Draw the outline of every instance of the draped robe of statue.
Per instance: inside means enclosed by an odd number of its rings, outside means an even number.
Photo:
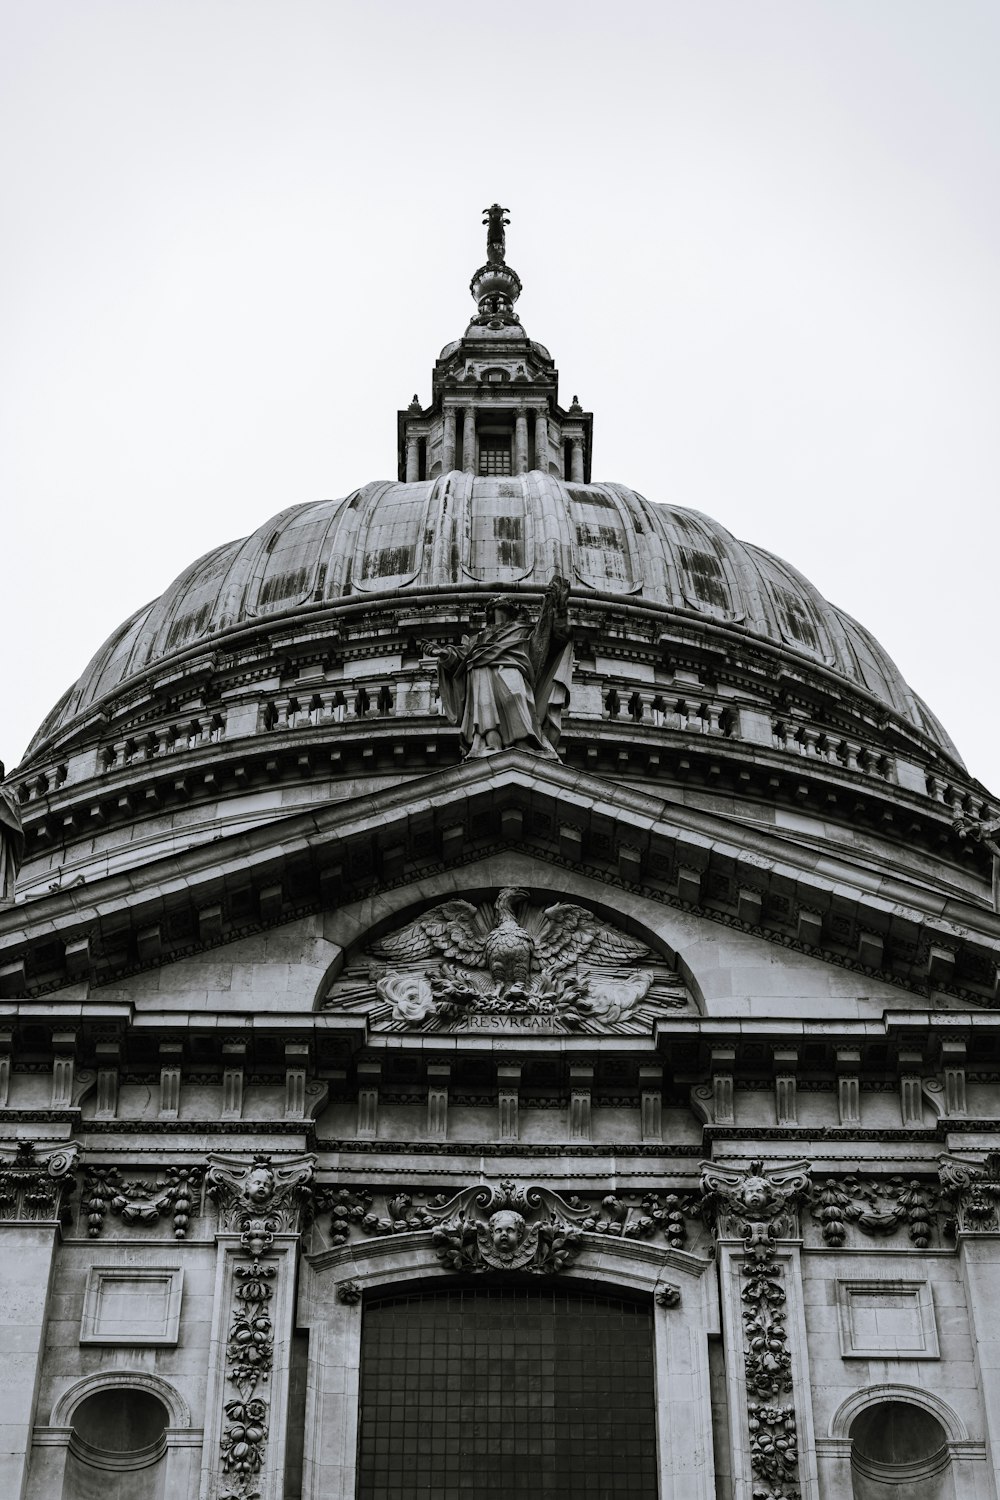
[[[572,665],[572,645],[565,613],[565,594],[560,592],[558,579],[549,589],[537,623],[511,617],[483,628],[474,636],[464,638],[461,645],[442,654],[438,664],[439,691],[444,712],[451,722],[459,724],[466,757],[481,757],[512,745],[549,758],[556,758],[562,711],[569,698]]]
[[[19,805],[13,787],[4,785],[0,781],[0,905],[13,901],[15,884],[24,849],[24,836]]]

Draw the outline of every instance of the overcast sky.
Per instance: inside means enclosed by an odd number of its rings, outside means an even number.
[[[12,768],[43,716],[114,627],[206,549],[251,531],[280,509],[395,475],[395,413],[415,392],[428,401],[432,360],[472,314],[467,280],[484,257],[483,204],[509,204],[508,257],[523,278],[522,321],[556,355],[564,403],[575,393],[595,415],[594,478],[627,482],[649,498],[704,509],[741,537],[779,553],[873,631],[949,729],[972,772],[1000,794],[997,501],[1000,472],[1000,4],[995,0],[618,0],[608,3],[339,0],[8,0],[0,6],[0,196],[0,483],[4,506],[0,583],[0,754]]]

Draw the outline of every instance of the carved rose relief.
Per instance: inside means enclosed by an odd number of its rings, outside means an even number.
[[[508,886],[492,902],[446,901],[371,944],[336,984],[324,1003],[341,1011],[365,1010],[374,1029],[469,1030],[524,1030],[637,1033],[648,1032],[657,1013],[691,1004],[683,983],[639,941],[608,926],[601,917],[576,904],[535,905],[526,891]]]

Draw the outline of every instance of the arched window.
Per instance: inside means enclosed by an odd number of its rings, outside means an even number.
[[[363,1308],[358,1500],[376,1500],[432,1494],[438,1500],[535,1495],[550,1497],[628,1495],[631,1500],[654,1500],[658,1492],[653,1360],[653,1316],[650,1301],[630,1299],[589,1288],[512,1285],[452,1286],[372,1297]]]

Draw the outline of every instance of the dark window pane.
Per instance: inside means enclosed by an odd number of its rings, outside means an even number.
[[[575,1290],[498,1285],[391,1297],[367,1303],[363,1314],[358,1500],[449,1500],[450,1496],[505,1497],[530,1494],[534,1500],[606,1500],[625,1494],[632,1500],[657,1500],[651,1312],[645,1305]]]
[[[510,475],[512,471],[511,450],[511,440],[509,436],[503,435],[481,434],[479,442],[479,475]]]

